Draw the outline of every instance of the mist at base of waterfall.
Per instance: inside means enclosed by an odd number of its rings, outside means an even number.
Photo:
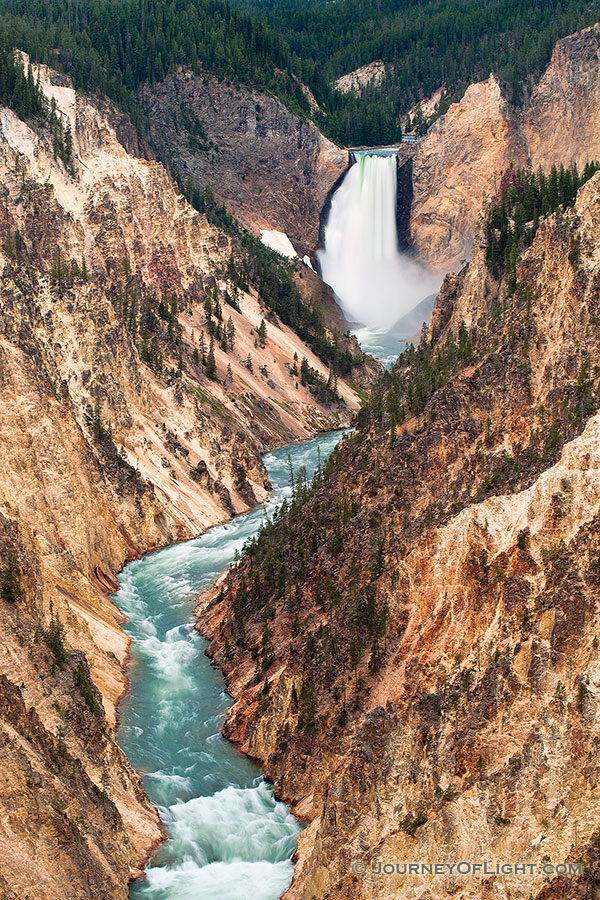
[[[318,254],[323,280],[331,286],[348,320],[374,331],[389,331],[425,298],[438,290],[441,278],[398,249],[396,210],[397,184],[397,162],[395,154],[372,154],[365,152],[356,154],[357,161],[350,169],[333,197],[324,235],[324,246]]]

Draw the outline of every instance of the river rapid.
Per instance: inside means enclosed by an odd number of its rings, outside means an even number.
[[[124,629],[132,639],[129,692],[120,706],[118,741],[135,768],[142,773],[146,791],[159,812],[168,839],[151,859],[145,877],[130,887],[130,900],[276,900],[288,886],[294,873],[291,859],[301,827],[284,803],[276,801],[260,770],[222,737],[221,726],[231,700],[225,690],[222,675],[204,654],[206,643],[194,628],[193,605],[195,596],[233,563],[235,555],[258,531],[266,516],[290,496],[288,454],[297,473],[304,466],[309,477],[327,457],[344,434],[339,430],[268,454],[264,460],[273,488],[267,504],[211,529],[197,539],[167,547],[128,564],[120,575],[121,591],[112,598],[129,620]]]

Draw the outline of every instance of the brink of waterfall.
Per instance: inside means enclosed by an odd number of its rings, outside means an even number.
[[[378,331],[388,331],[423,299],[438,290],[440,278],[398,249],[396,214],[397,190],[397,152],[367,151],[355,153],[356,160],[333,197],[329,217],[325,227],[324,246],[318,253],[323,280],[332,287],[348,320]]]

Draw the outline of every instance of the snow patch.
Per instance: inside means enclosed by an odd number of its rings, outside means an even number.
[[[297,257],[296,252],[287,234],[277,230],[261,230],[261,240],[263,244],[279,253],[285,257],[292,259]]]

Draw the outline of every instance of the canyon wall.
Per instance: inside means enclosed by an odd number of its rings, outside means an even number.
[[[298,337],[260,302],[255,289],[231,281],[245,259],[235,241],[186,204],[160,163],[130,154],[124,145],[133,131],[114,111],[75,93],[66,79],[43,67],[38,71],[43,92],[56,103],[57,135],[70,133],[72,155],[67,154],[45,124],[21,121],[10,109],[0,109],[0,310],[0,438],[3,449],[0,482],[0,752],[3,758],[0,893],[8,899],[127,898],[127,881],[161,837],[157,816],[114,736],[117,703],[127,687],[124,669],[128,647],[118,611],[108,596],[124,563],[152,548],[191,536],[264,498],[269,482],[260,456],[271,447],[349,422],[358,407],[358,395],[340,378],[334,397],[319,399],[297,375],[303,357],[325,383],[329,370]]]
[[[479,218],[485,194],[494,195],[502,174],[512,162],[520,163],[527,158],[517,124],[517,114],[504,98],[500,84],[492,74],[487,81],[469,86],[460,102],[452,105],[446,114],[435,122],[416,149],[412,164],[413,178],[413,198],[410,217],[410,243],[418,257],[434,267],[445,271],[449,268],[459,269],[469,257],[475,226]]]
[[[210,638],[210,652],[225,671],[234,702],[224,730],[244,750],[261,761],[277,790],[309,824],[300,839],[290,900],[343,900],[402,897],[572,898],[592,895],[598,876],[598,792],[600,516],[600,394],[598,294],[600,287],[600,174],[580,189],[574,209],[547,217],[518,265],[515,291],[493,278],[478,240],[466,270],[447,278],[438,297],[428,341],[399,358],[391,380],[381,385],[360,417],[358,432],[342,441],[323,479],[269,527],[240,564],[198,606],[198,629]],[[379,864],[460,862],[533,862],[528,875],[463,875],[445,868],[430,874],[377,874]],[[582,863],[582,874],[568,877],[540,867],[565,862]]]
[[[600,95],[599,59],[600,25],[559,40],[546,72],[528,93],[522,107],[513,107],[506,98],[504,88],[493,74],[485,81],[469,86],[462,99],[435,122],[421,141],[400,146],[401,164],[412,158],[412,191],[403,191],[404,217],[411,213],[406,239],[420,260],[441,272],[458,271],[470,255],[483,200],[495,193],[503,172],[512,163],[549,169],[553,165],[577,163],[580,167],[600,154],[600,135],[597,124]],[[287,234],[301,257],[318,248],[320,216],[331,189],[348,167],[348,153],[328,141],[311,121],[303,121],[286,109],[278,99],[180,69],[156,86],[143,88],[141,98],[149,117],[152,144],[183,180],[201,192],[207,187],[252,233],[273,229]]]
[[[441,271],[458,270],[469,257],[483,199],[495,194],[502,174],[509,164],[540,166],[547,172],[554,165],[577,163],[581,170],[587,161],[600,158],[600,131],[598,125],[598,111],[600,103],[600,24],[557,41],[547,69],[520,109],[511,106],[505,98],[503,89],[493,74],[486,81],[470,86],[459,103],[454,104],[431,128],[414,150],[413,167],[414,197],[411,212],[410,241],[419,258]]]
[[[210,186],[217,199],[251,231],[276,230],[286,233],[301,256],[317,247],[320,212],[331,187],[348,166],[348,154],[323,136],[312,122],[300,119],[275,98],[186,71],[179,71],[152,88],[142,89],[142,100],[150,118],[152,142],[185,180],[189,180],[201,191]]]

